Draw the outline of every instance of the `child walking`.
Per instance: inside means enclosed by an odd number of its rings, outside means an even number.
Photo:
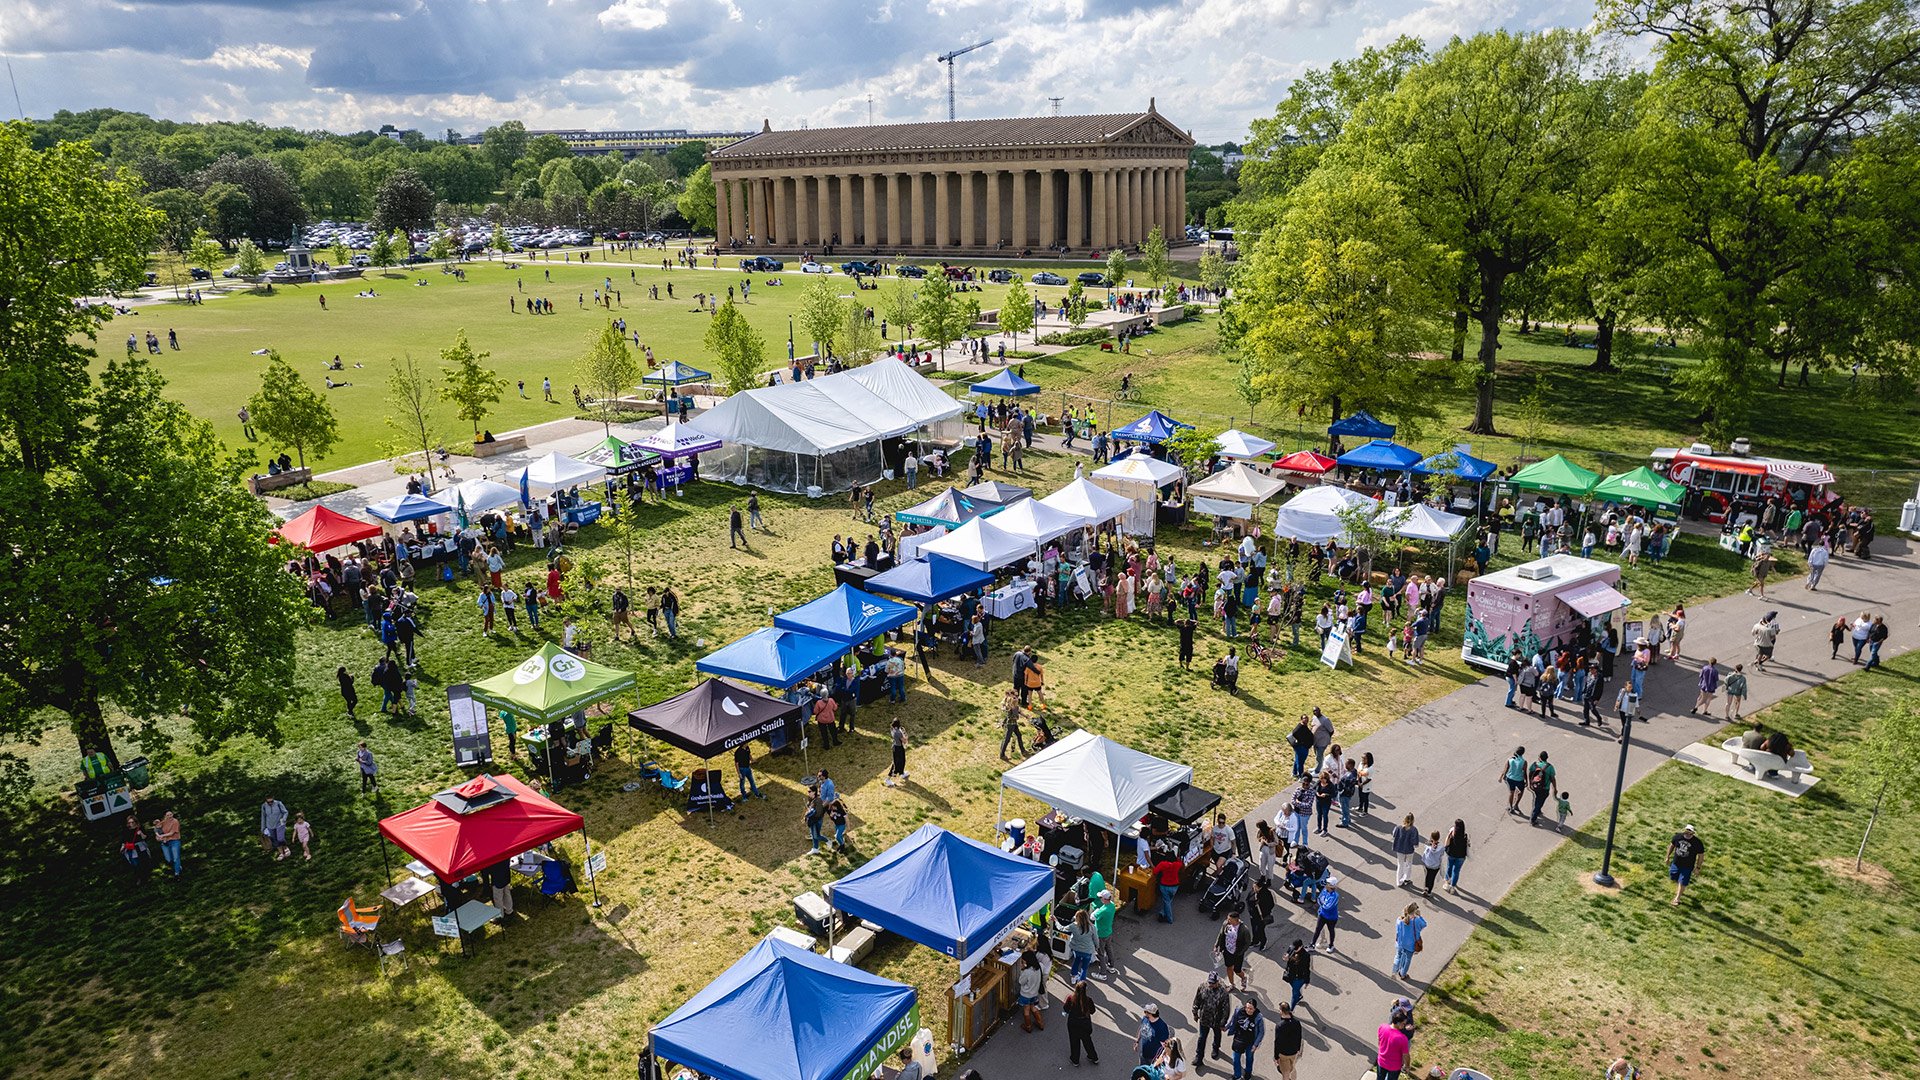
[[[1569,793],[1563,789],[1558,794],[1556,806],[1557,823],[1556,832],[1564,832],[1567,821],[1571,814]]]
[[[310,846],[313,834],[311,825],[306,821],[303,813],[296,813],[293,829],[294,836],[301,847],[304,859],[310,861],[311,857]]]

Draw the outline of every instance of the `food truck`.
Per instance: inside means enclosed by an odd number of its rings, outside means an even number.
[[[1726,454],[1715,454],[1710,444],[1696,443],[1686,449],[1662,448],[1652,451],[1652,469],[1689,489],[1683,513],[1685,517],[1724,525],[1737,524],[1748,514],[1757,521],[1760,508],[1769,499],[1783,499],[1799,509],[1821,506],[1839,497],[1830,490],[1836,479],[1823,464],[1753,455],[1747,440],[1737,439]]]
[[[1472,579],[1466,589],[1466,625],[1461,658],[1468,663],[1503,672],[1510,657],[1517,656],[1524,662],[1546,647],[1565,649],[1603,638],[1607,627],[1630,602],[1617,588],[1621,571],[1617,564],[1564,554],[1557,554]]]

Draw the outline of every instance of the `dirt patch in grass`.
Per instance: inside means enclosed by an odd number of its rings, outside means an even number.
[[[1857,868],[1853,859],[1842,857],[1821,860],[1818,865],[1836,877],[1866,885],[1877,890],[1891,892],[1898,889],[1898,883],[1891,871],[1879,864],[1871,861],[1862,862]]]

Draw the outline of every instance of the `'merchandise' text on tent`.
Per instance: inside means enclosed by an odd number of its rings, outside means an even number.
[[[919,1030],[919,1015],[914,989],[769,937],[649,1032],[655,1058],[691,1068],[715,1080],[863,1080]]]
[[[1051,868],[928,823],[829,887],[829,898],[835,908],[960,960],[961,975],[972,969],[1017,924],[1052,899],[1053,873]]]

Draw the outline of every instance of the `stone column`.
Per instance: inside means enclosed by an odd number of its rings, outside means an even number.
[[[975,225],[976,217],[975,190],[977,173],[973,171],[962,171],[958,176],[960,191],[958,242],[961,247],[974,247],[978,243]]]
[[[879,219],[878,214],[880,201],[877,190],[877,174],[867,173],[861,176],[863,203],[864,231],[862,243],[868,246],[878,246],[880,233]]]
[[[986,213],[984,245],[991,249],[1005,238],[1002,227],[1001,204],[1001,180],[1002,174],[999,170],[989,169],[984,172],[986,187]]]
[[[1085,239],[1084,202],[1081,188],[1084,178],[1084,171],[1077,169],[1064,170],[1067,187],[1065,233],[1063,243],[1069,247],[1077,249],[1083,246]]]
[[[1187,171],[1183,168],[1176,170],[1175,187],[1176,220],[1184,226],[1187,216],[1187,193],[1186,189]],[[1184,239],[1184,228],[1182,234]]]
[[[930,176],[923,172],[908,173],[908,186],[910,193],[910,202],[909,209],[911,220],[910,234],[915,247],[927,247],[927,204],[929,200],[927,194]]]
[[[945,170],[934,173],[935,189],[935,245],[943,248],[953,246],[954,240],[951,206],[952,191],[950,185],[951,173]]]
[[[855,226],[853,195],[853,174],[840,174],[837,178],[839,186],[839,211],[838,232],[843,245],[853,245],[856,231]]]
[[[1132,168],[1121,168],[1114,172],[1115,219],[1116,225],[1112,239],[1112,246],[1123,249],[1131,242],[1133,227]]]
[[[1023,169],[1011,169],[1009,173],[1011,188],[1011,212],[1008,224],[1009,241],[1012,249],[1017,251],[1030,245],[1031,229],[1027,191],[1030,171]]]
[[[899,246],[903,244],[904,219],[901,212],[902,178],[897,174],[889,172],[881,174],[885,195],[887,220],[883,243],[889,246]]]
[[[1036,232],[1036,241],[1041,247],[1050,248],[1060,243],[1056,186],[1060,174],[1058,170],[1048,168],[1038,171],[1039,183],[1040,220]]]
[[[1130,205],[1131,227],[1129,238],[1130,244],[1137,245],[1142,242],[1146,233],[1144,188],[1145,178],[1145,170],[1135,167],[1130,174]]]
[[[749,181],[750,187],[750,206],[753,219],[752,225],[756,246],[766,246],[772,242],[771,221],[771,198],[770,181],[763,178],[756,178]]]
[[[1090,194],[1090,224],[1088,240],[1089,248],[1098,249],[1106,247],[1108,242],[1111,205],[1107,188],[1108,175],[1104,170],[1092,169],[1088,173]]]
[[[815,215],[817,219],[814,231],[815,243],[820,246],[824,246],[832,235],[833,209],[831,195],[831,177],[827,174],[821,174],[815,180]]]

